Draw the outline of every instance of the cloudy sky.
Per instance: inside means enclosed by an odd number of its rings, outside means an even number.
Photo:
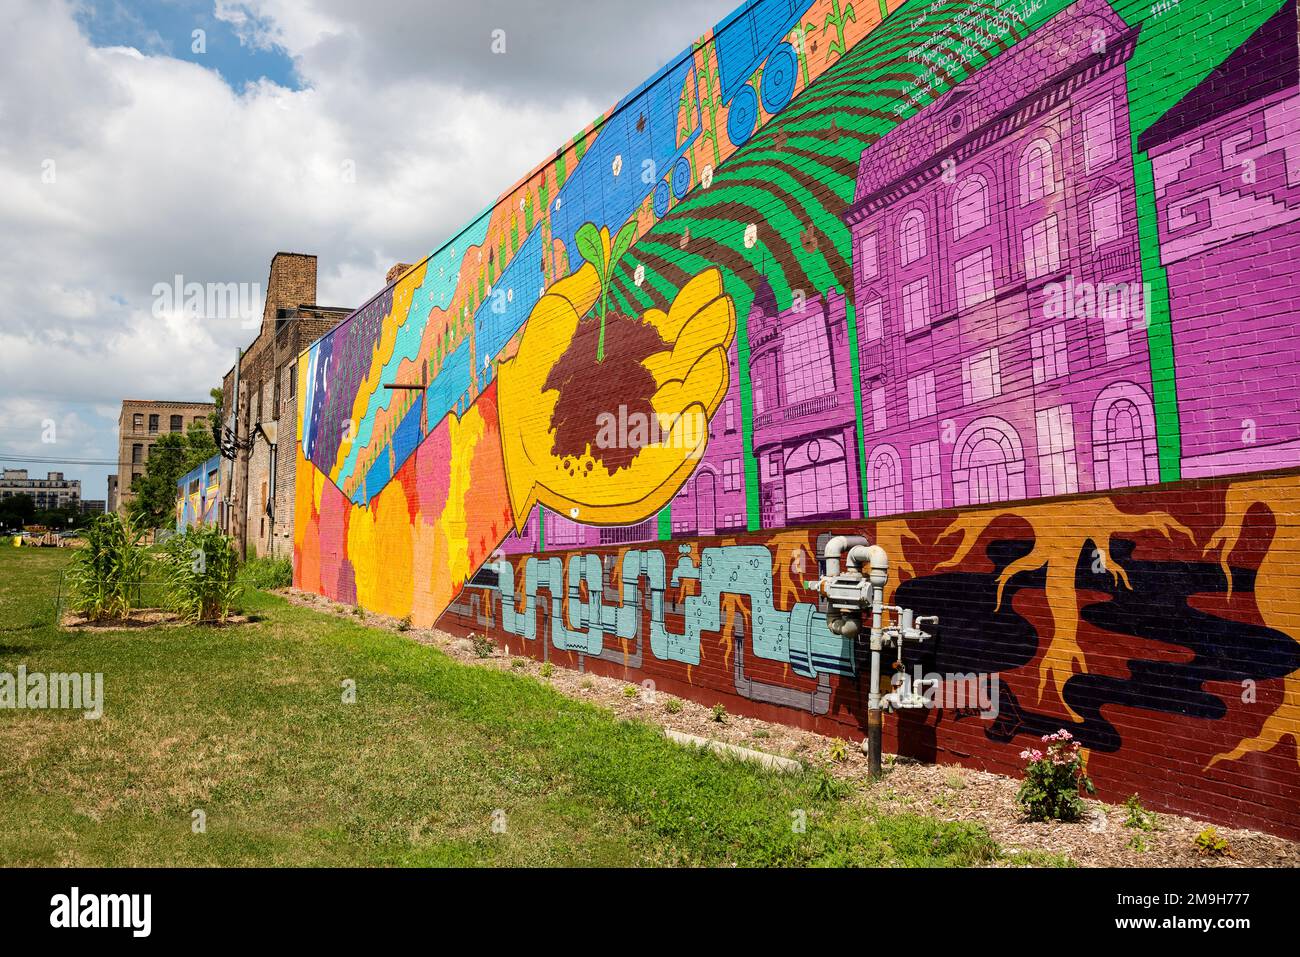
[[[122,398],[205,399],[254,332],[237,318],[193,318],[156,300],[155,286],[182,275],[185,282],[265,284],[270,258],[279,249],[319,256],[319,303],[354,307],[379,290],[392,263],[419,261],[570,136],[724,16],[739,0],[227,0],[0,0],[0,426],[0,464],[82,479],[84,498],[104,498],[110,465],[78,463],[115,460],[117,416]],[[496,30],[504,31],[505,54],[491,50]]]

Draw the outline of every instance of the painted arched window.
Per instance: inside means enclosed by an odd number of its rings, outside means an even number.
[[[1021,158],[1019,173],[1020,201],[1023,206],[1042,199],[1056,192],[1054,160],[1051,144],[1045,139],[1038,139],[1031,143]]]
[[[986,180],[980,175],[968,177],[955,191],[953,202],[954,238],[959,240],[973,232],[988,225],[989,219],[988,189]]]
[[[868,461],[867,475],[868,485],[868,503],[869,513],[873,516],[880,516],[898,513],[904,511],[903,493],[903,477],[900,456],[894,447],[889,445],[881,445],[873,451]]]
[[[902,265],[906,266],[922,258],[926,253],[926,239],[925,234],[926,222],[924,213],[920,210],[913,210],[904,217],[900,225],[900,236],[899,241]]]
[[[812,439],[794,448],[785,464],[785,494],[787,519],[793,522],[845,516],[849,515],[849,494],[848,465],[843,445],[833,437],[821,437]]]
[[[957,441],[953,475],[954,498],[957,505],[980,504],[1024,498],[1025,494],[1023,447],[1016,429],[1002,418],[991,416],[975,420],[963,430]]]
[[[1095,471],[1098,490],[1149,484],[1159,480],[1158,457],[1154,433],[1154,417],[1150,399],[1142,388],[1132,383],[1114,383],[1101,393],[1094,408],[1093,417]]]

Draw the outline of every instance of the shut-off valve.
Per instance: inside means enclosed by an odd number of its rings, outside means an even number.
[[[848,640],[867,640],[871,656],[871,672],[868,693],[868,735],[864,745],[873,775],[880,774],[880,736],[883,710],[924,707],[924,697],[908,683],[898,691],[882,695],[880,689],[882,653],[888,648],[894,648],[896,665],[901,668],[905,641],[921,642],[933,637],[922,627],[939,623],[937,616],[916,616],[913,610],[884,604],[883,596],[889,573],[888,555],[882,547],[870,544],[864,537],[842,535],[831,538],[825,548],[826,574],[817,581],[804,583],[827,599],[827,624],[831,631]]]

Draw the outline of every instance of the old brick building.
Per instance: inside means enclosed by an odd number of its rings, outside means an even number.
[[[175,432],[184,434],[193,423],[207,423],[216,406],[211,403],[161,400],[124,400],[119,418],[118,434],[119,438],[118,473],[108,477],[108,511],[125,516],[130,503],[135,498],[131,487],[144,473],[151,448],[163,434]]]
[[[352,310],[316,305],[317,258],[313,255],[279,252],[272,258],[261,327],[256,338],[241,354],[237,375],[234,366],[223,379],[223,407],[228,439],[234,438],[234,463],[230,480],[222,490],[227,506],[228,527],[241,554],[291,556],[295,457],[293,450],[297,437],[295,361],[301,351],[342,320]],[[234,395],[238,378],[238,402]]]

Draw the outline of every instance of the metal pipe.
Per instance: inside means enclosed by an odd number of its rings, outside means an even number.
[[[870,545],[868,540],[861,536],[853,536],[839,535],[831,538],[826,544],[824,555],[827,563],[827,577],[834,578],[840,574],[840,558],[847,551],[853,548]]]
[[[883,646],[883,595],[888,576],[888,558],[883,548],[876,546],[867,546],[860,551],[856,547],[849,557],[858,558],[860,564],[870,564],[872,619],[869,644],[871,653],[870,681],[868,697],[868,731],[867,748],[870,777],[879,778],[882,772],[881,763],[882,729],[883,720],[880,690],[881,654]]]

